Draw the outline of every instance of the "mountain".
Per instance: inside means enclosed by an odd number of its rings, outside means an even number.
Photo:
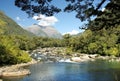
[[[33,25],[28,27],[27,30],[33,33],[38,36],[48,37],[57,38],[62,38],[62,36],[54,27],[50,26],[41,26],[37,24],[33,24]]]
[[[47,37],[48,35],[43,31],[41,29],[38,25],[34,24],[34,25],[28,27],[27,30],[33,33],[37,36]]]
[[[30,36],[34,36],[34,34],[30,32],[27,31],[18,25],[17,23],[7,16],[2,12],[0,10],[0,34],[9,35],[21,35]]]

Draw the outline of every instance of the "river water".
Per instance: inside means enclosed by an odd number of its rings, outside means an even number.
[[[60,63],[40,63],[32,65],[28,67],[27,68],[31,70],[31,74],[26,76],[16,77],[5,77],[4,76],[3,81],[120,81],[120,63],[116,62],[111,62],[103,61],[97,60],[99,61],[91,62],[74,63],[62,63],[64,62]]]

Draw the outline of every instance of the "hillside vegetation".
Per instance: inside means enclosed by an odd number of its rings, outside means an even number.
[[[0,34],[7,35],[22,35],[33,36],[35,35],[25,30],[17,24],[17,23],[7,16],[2,12],[0,10]]]

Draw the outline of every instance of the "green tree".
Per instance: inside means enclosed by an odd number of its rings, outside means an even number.
[[[112,47],[110,48],[105,50],[105,54],[108,55],[118,56],[119,55],[119,51],[118,48],[114,47]]]
[[[97,44],[95,43],[91,43],[88,45],[88,49],[89,53],[94,54],[96,54],[99,48]]]
[[[20,50],[19,48],[11,38],[12,37],[6,36],[0,36],[0,63],[3,64],[14,64],[23,62],[27,62],[31,60],[30,56],[24,51]]]
[[[65,46],[69,46],[70,42],[70,38],[71,38],[70,34],[66,34],[63,36],[64,44]]]

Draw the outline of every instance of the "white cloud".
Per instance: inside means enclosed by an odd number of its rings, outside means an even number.
[[[16,19],[18,21],[25,21],[25,19],[21,19],[21,18],[17,16]]]
[[[58,19],[54,16],[50,16],[48,17],[44,15],[39,14],[41,15],[35,16],[32,18],[40,22],[37,23],[42,26],[51,26],[55,24],[57,21],[58,23]]]
[[[17,22],[18,21],[21,21],[20,17],[16,17]]]
[[[73,30],[70,32],[63,33],[63,35],[67,34],[74,35],[78,34],[80,32],[76,30]]]
[[[33,16],[33,19],[37,20],[39,17],[37,16]]]
[[[102,8],[102,12],[105,11],[105,8]]]

